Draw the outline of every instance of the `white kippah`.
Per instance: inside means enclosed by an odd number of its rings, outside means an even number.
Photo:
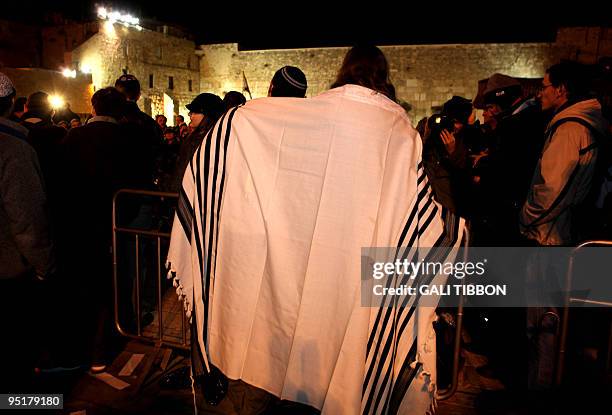
[[[15,89],[11,81],[5,74],[0,72],[0,97],[6,97],[10,95],[15,92]]]

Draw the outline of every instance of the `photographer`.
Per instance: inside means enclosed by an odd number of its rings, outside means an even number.
[[[470,143],[477,141],[474,137],[478,130],[473,127],[472,103],[467,99],[455,96],[445,103],[441,114],[434,114],[427,122],[424,137],[423,159],[426,173],[433,189],[436,200],[451,211],[465,217],[469,211],[469,166],[468,159]]]

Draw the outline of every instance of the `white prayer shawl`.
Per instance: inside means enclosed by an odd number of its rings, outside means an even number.
[[[382,95],[360,86],[349,85],[326,92],[312,99],[274,98],[257,99],[226,113],[199,148],[185,174],[167,262],[187,312],[196,328],[199,353],[232,379],[240,379],[284,399],[311,405],[326,414],[430,413],[434,410],[435,360],[434,309],[430,307],[362,307],[360,294],[361,248],[376,246],[458,246],[464,223],[445,213],[434,201],[421,162],[421,141],[402,107]]]

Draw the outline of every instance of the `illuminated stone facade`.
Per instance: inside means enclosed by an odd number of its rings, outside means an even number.
[[[199,92],[211,92],[222,96],[229,90],[243,91],[246,79],[253,98],[265,96],[274,72],[284,65],[298,66],[306,73],[309,86],[307,96],[313,97],[330,87],[348,47],[240,51],[236,43],[196,46],[194,42],[186,38],[152,30],[140,30],[101,22],[98,32],[68,54],[67,61],[74,68],[91,70],[95,89],[111,85],[124,69],[138,77],[142,86],[141,108],[151,115],[165,112],[186,114],[185,105]],[[595,63],[601,56],[612,56],[612,30],[604,28],[567,28],[559,30],[556,42],[546,43],[507,43],[382,46],[390,64],[391,79],[396,88],[398,98],[405,106],[414,122],[434,111],[454,94],[474,99],[479,81],[497,72],[523,78],[538,78],[543,76],[546,68],[562,59],[576,59],[586,63]]]
[[[530,44],[472,44],[450,45],[386,46],[381,47],[389,61],[392,82],[395,86],[398,99],[411,105],[410,115],[416,120],[432,113],[432,108],[439,106],[453,95],[459,95],[473,99],[477,91],[478,80],[485,78],[496,72],[524,78],[542,77],[546,68],[559,59],[562,50],[553,43],[534,43]],[[334,80],[348,48],[320,48],[283,50],[239,51],[236,44],[202,45],[203,55],[201,62],[200,79],[201,89],[221,94],[233,89],[241,91],[243,87],[243,71],[254,99],[267,94],[270,81],[275,71],[285,65],[299,66],[306,75],[309,85],[307,96],[312,97],[327,89]]]
[[[91,72],[94,88],[98,89],[114,85],[115,81],[125,70],[140,79],[142,94],[139,105],[144,111],[152,115],[165,113],[168,118],[168,124],[173,125],[174,118],[171,113],[187,116],[186,106],[199,92],[199,63],[195,43],[188,39],[146,29],[140,30],[106,22],[101,22],[98,32],[73,50],[70,55],[71,66],[79,71]]]

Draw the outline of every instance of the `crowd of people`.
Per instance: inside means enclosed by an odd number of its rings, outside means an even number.
[[[183,116],[176,115],[176,127],[168,127],[166,117],[158,114],[154,119],[140,110],[137,104],[141,94],[139,80],[131,74],[119,76],[114,86],[101,89],[94,93],[91,100],[93,110],[82,125],[80,116],[71,111],[69,104],[58,110],[54,109],[47,93],[39,91],[26,98],[19,97],[8,76],[0,73],[0,131],[2,135],[1,224],[0,274],[3,310],[22,309],[20,319],[11,319],[10,330],[19,340],[13,356],[7,356],[6,384],[1,389],[17,391],[31,380],[32,369],[75,368],[88,361],[94,371],[103,371],[113,351],[112,302],[111,211],[114,192],[123,188],[178,192],[185,168],[211,128],[225,111],[246,102],[245,96],[236,91],[229,91],[223,99],[212,93],[201,93],[186,106],[191,122],[186,123]],[[293,66],[280,69],[270,85],[270,96],[305,96],[306,80],[302,72]],[[128,223],[137,223],[143,216],[143,206],[131,206],[121,218]],[[31,322],[45,320],[43,342],[32,342]],[[22,299],[18,292],[36,293],[37,307],[18,306]],[[48,311],[43,318],[37,314],[46,307]],[[42,296],[42,290],[53,294]]]
[[[230,91],[223,98],[211,93],[200,93],[187,107],[190,121],[177,114],[174,127],[168,127],[165,115],[150,116],[139,110],[140,82],[132,75],[120,75],[114,86],[97,90],[92,97],[92,115],[84,122],[68,108],[54,113],[46,93],[38,91],[25,99],[19,98],[10,78],[0,73],[0,271],[2,320],[19,341],[15,343],[14,354],[4,354],[3,364],[7,367],[1,391],[18,392],[32,381],[33,367],[75,366],[87,362],[93,372],[103,371],[112,358],[112,302],[111,209],[114,192],[123,188],[180,192],[184,172],[218,119],[229,110],[247,102],[240,92]],[[472,246],[571,246],[590,236],[611,239],[610,130],[610,109],[601,107],[602,98],[591,87],[590,76],[582,65],[564,61],[547,69],[537,93],[528,95],[519,80],[503,74],[491,74],[481,95],[482,122],[477,121],[473,101],[456,95],[444,104],[440,113],[419,121],[416,127],[423,142],[422,160],[437,203],[469,221]],[[307,81],[301,69],[287,65],[275,73],[268,90],[268,96],[306,98]],[[350,76],[373,65],[356,60],[342,66],[338,79],[367,88],[395,102],[395,89],[385,73],[382,84]],[[141,206],[125,213],[128,222],[139,217]],[[31,341],[43,332],[43,352]],[[59,337],[69,339],[58,346],[51,343]]]

